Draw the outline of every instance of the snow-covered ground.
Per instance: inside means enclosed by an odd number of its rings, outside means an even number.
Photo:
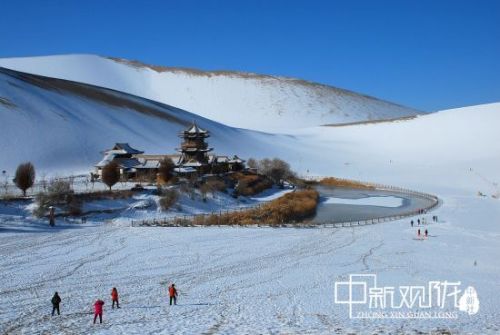
[[[0,66],[19,71],[75,81],[113,89],[178,107],[202,116],[231,126],[257,130],[257,131],[297,128],[326,124],[395,118],[414,115],[420,112],[413,109],[352,92],[328,86],[296,79],[235,72],[228,71],[210,72],[153,66],[91,55],[62,55],[56,56],[0,59]]]
[[[289,334],[402,333],[410,334],[440,329],[458,333],[496,334],[500,331],[498,294],[500,266],[497,260],[500,254],[498,221],[494,219],[500,216],[497,200],[476,198],[456,200],[444,198],[444,204],[437,212],[441,222],[426,226],[431,235],[427,240],[414,240],[416,228],[410,228],[408,220],[355,228],[329,229],[207,228],[133,228],[115,223],[76,225],[62,225],[50,230],[44,225],[12,221],[0,234],[1,266],[0,330],[9,334],[70,333],[101,334],[244,334],[285,333]],[[347,306],[334,304],[334,283],[353,273],[376,273],[381,285],[421,285],[430,280],[461,281],[464,286],[473,285],[479,293],[480,313],[471,316],[461,312],[457,320],[352,320],[348,318]],[[103,325],[92,325],[92,303],[98,297],[106,300]],[[63,299],[61,316],[50,318],[50,298],[56,289]],[[167,285],[174,281],[180,292],[179,306],[167,307]],[[115,285],[121,294],[121,310],[111,310],[109,293]],[[24,225],[30,230],[17,230]]]

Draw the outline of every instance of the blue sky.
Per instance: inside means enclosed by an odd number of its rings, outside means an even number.
[[[347,1],[136,1],[87,0],[83,1],[46,1],[0,0],[0,57],[6,57],[77,53],[89,53],[133,59],[152,64],[210,69],[227,69],[296,77],[344,88],[428,111],[500,101],[500,0],[448,1],[443,0]]]

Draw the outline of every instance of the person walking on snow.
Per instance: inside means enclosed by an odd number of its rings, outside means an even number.
[[[54,316],[55,312],[56,310],[57,312],[57,314],[60,315],[60,311],[59,304],[61,303],[61,299],[57,292],[55,292],[55,293],[51,300],[52,306],[53,306],[52,313],[51,315]]]
[[[411,222],[411,227],[413,227],[414,223],[412,219]]]
[[[95,325],[97,317],[99,316],[99,320],[102,325],[102,323],[103,305],[106,303],[98,298],[94,304],[94,320],[93,322]]]
[[[171,284],[168,289],[169,289],[170,306],[171,304],[172,306],[172,301],[176,306],[177,295],[177,291],[175,287],[175,284]]]
[[[428,230],[426,229],[424,233],[426,238],[428,237]]]
[[[117,308],[120,308],[119,303],[119,298],[118,293],[116,287],[113,287],[111,294],[112,302],[112,308],[113,310],[116,302]]]
[[[421,235],[421,233],[420,228],[419,230],[418,228],[417,235],[419,239]]]

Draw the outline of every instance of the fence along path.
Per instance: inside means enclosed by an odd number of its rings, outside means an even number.
[[[360,226],[368,225],[398,220],[408,217],[424,214],[429,211],[434,209],[439,206],[440,202],[439,197],[426,193],[404,188],[376,183],[363,182],[346,179],[336,178],[341,181],[361,183],[378,190],[389,191],[400,194],[423,198],[429,201],[429,205],[425,207],[414,210],[403,212],[396,215],[380,216],[374,218],[362,220],[355,220],[340,222],[331,222],[327,221],[321,222],[311,222],[268,224],[263,223],[256,225],[258,227],[293,227],[314,228],[318,227],[329,228],[338,228]],[[216,215],[220,216],[230,212],[247,210],[253,208],[260,207],[261,205],[239,208],[235,210],[229,210],[209,213],[185,215],[153,219],[135,220],[131,220],[131,226],[136,227],[142,226],[163,227],[211,227],[215,226],[236,227],[256,227],[253,225],[242,225],[238,224],[226,225],[196,225],[192,222],[198,217],[204,217],[212,215]],[[307,176],[306,180],[316,180],[323,177],[315,177]]]

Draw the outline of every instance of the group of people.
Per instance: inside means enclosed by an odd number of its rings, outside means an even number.
[[[418,218],[417,220],[417,224],[419,227],[422,223],[422,225],[426,225],[427,223],[426,219],[424,216],[422,219]],[[417,236],[420,240],[422,237],[421,231],[420,227],[417,231]],[[437,215],[433,215],[432,217],[432,221],[434,222],[438,222],[438,217]],[[426,239],[429,235],[428,236],[428,231],[426,228],[423,235]],[[414,225],[414,220],[412,220],[410,222],[412,228]]]
[[[93,323],[95,324],[98,317],[101,324],[102,324],[103,309],[104,301],[100,299],[97,299],[94,304],[94,316]],[[59,316],[60,314],[60,305],[62,300],[57,291],[51,299],[52,307],[52,315],[53,317],[56,311]],[[177,296],[178,294],[176,289],[175,284],[171,284],[168,288],[170,301],[170,305],[174,304],[175,306],[177,303]],[[120,308],[119,301],[119,296],[116,287],[113,287],[112,292],[111,290],[112,309],[116,308],[114,307]]]
[[[421,218],[423,219],[417,219],[417,224],[418,226],[422,225],[426,225],[427,223],[427,221],[425,217]],[[433,216],[433,221],[436,222],[437,222],[437,216]],[[411,225],[412,228],[414,226],[414,222],[412,219],[410,223]]]
[[[419,228],[417,231],[417,237],[420,238],[421,238],[421,231]],[[429,237],[428,236],[428,231],[429,230],[425,229],[424,234],[425,238]]]

